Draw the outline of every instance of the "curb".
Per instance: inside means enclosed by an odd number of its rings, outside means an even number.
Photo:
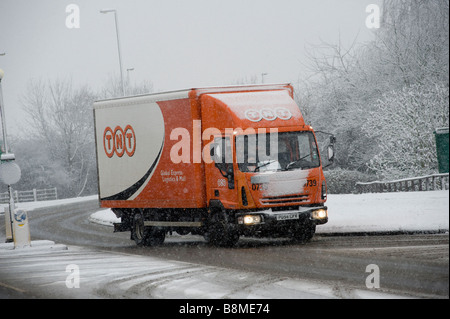
[[[68,250],[67,246],[63,244],[55,244],[55,242],[48,240],[34,240],[36,241],[31,241],[30,246],[26,247],[15,248],[12,242],[8,243],[4,243],[0,244],[0,252],[2,255],[9,254],[26,254],[39,253],[51,251],[61,251]]]

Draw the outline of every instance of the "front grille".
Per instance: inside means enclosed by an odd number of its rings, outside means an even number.
[[[265,205],[282,204],[288,204],[303,203],[309,201],[309,195],[305,194],[295,194],[293,195],[288,195],[269,197],[264,197],[261,199],[261,203]]]

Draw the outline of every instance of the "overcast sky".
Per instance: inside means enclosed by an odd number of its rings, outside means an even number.
[[[24,125],[19,96],[25,94],[27,82],[40,78],[47,80],[71,77],[75,84],[88,84],[96,91],[113,74],[119,75],[119,68],[114,17],[113,13],[101,14],[99,10],[112,8],[118,11],[119,27],[124,74],[127,68],[135,68],[129,74],[132,82],[151,81],[155,91],[162,91],[204,86],[227,85],[255,77],[261,80],[261,73],[268,73],[264,78],[266,83],[285,82],[296,83],[304,73],[305,49],[308,45],[318,44],[322,41],[336,43],[340,37],[343,44],[350,44],[357,36],[360,43],[372,40],[373,31],[366,27],[366,7],[370,4],[382,5],[380,0],[164,0],[6,0],[0,0],[0,54],[5,52],[6,56],[0,56],[0,68],[6,72],[2,83],[7,124],[9,135],[17,134]],[[66,7],[71,4],[77,5],[80,11],[80,28],[68,28]]]

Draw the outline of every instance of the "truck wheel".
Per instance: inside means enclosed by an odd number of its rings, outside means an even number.
[[[165,230],[155,227],[144,226],[144,215],[140,212],[134,214],[132,232],[132,237],[135,241],[138,246],[155,246],[160,245],[164,242],[165,238]]]
[[[234,247],[239,240],[239,234],[233,225],[229,223],[222,218],[215,216],[211,222],[206,233],[204,235],[205,240],[210,244],[215,246],[224,247]]]
[[[292,238],[295,242],[302,243],[306,243],[310,241],[313,237],[315,233],[316,227],[315,223],[310,221],[311,220],[305,220],[305,221],[301,223],[294,229],[292,234]]]

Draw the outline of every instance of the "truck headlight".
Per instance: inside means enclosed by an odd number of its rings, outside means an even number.
[[[327,212],[328,211],[324,209],[321,209],[313,211],[311,215],[313,219],[323,219],[328,217]]]
[[[261,216],[259,215],[244,215],[246,216],[242,216],[238,217],[238,223],[241,224],[249,225],[253,225],[261,223]]]

